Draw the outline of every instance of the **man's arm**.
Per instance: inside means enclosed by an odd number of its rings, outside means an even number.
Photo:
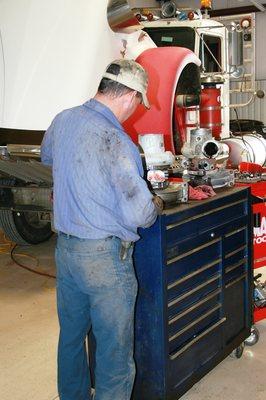
[[[145,181],[140,175],[137,162],[133,153],[130,149],[128,144],[121,144],[115,153],[115,158],[110,164],[111,168],[110,169],[111,179],[118,201],[118,206],[122,216],[124,224],[130,227],[141,227],[145,228],[151,226],[155,221],[160,211],[159,209],[153,201],[154,197],[149,190]]]
[[[46,131],[41,144],[41,159],[42,163],[48,165],[52,166],[53,162],[53,151],[52,147],[54,130],[55,120],[54,120]]]

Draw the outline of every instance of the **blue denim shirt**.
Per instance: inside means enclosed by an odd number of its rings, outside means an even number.
[[[96,100],[92,99],[84,104],[64,111],[57,115],[46,132],[41,147],[41,154],[42,162],[53,166],[54,194],[54,223],[57,230],[82,238],[95,239],[100,239],[114,235],[124,240],[133,241],[138,240],[137,227],[149,227],[155,222],[157,214],[152,197],[143,178],[143,171],[140,154],[137,147],[123,129],[121,125],[111,110]]]

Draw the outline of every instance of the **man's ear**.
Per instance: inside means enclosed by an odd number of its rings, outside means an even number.
[[[127,104],[131,104],[133,101],[135,97],[137,92],[135,91],[131,91],[127,93],[122,96],[124,99],[124,104],[127,103]]]
[[[137,94],[137,91],[133,90],[135,91],[130,92],[131,97],[131,101],[133,101],[135,98]]]

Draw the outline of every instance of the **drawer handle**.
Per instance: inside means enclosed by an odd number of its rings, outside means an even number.
[[[214,209],[194,216],[186,219],[179,222],[173,223],[166,226],[166,230],[172,229],[180,225],[184,224],[193,220],[196,220],[208,215],[210,215],[217,212],[218,211],[224,210],[228,208],[242,203],[245,204],[247,199],[245,198],[246,199],[236,201],[231,203]]]
[[[225,272],[228,273],[238,268],[239,266],[244,265],[245,265],[246,261],[246,259],[243,259],[241,260],[237,263],[234,264],[230,266],[225,269]]]
[[[217,304],[216,306],[198,318],[170,337],[169,338],[169,342],[170,342],[176,339],[176,338],[184,333],[191,328],[196,325],[203,320],[216,311],[222,308],[220,304]]]
[[[236,254],[241,251],[245,249],[246,249],[247,245],[244,245],[231,252],[226,254],[225,256],[225,260],[226,259],[230,257],[235,254]]]
[[[226,321],[226,319],[225,317],[223,318],[209,328],[203,332],[178,351],[170,356],[170,360],[174,360],[179,356],[185,351],[201,339],[209,333],[217,328]]]
[[[245,271],[245,273],[241,275],[241,276],[234,280],[235,281],[230,282],[226,285],[225,286],[226,289],[234,285],[240,281],[247,277],[247,273]]]
[[[236,234],[247,229],[247,228],[246,224],[245,226],[237,229],[226,234],[225,236],[226,238]]]
[[[169,326],[170,325],[174,323],[178,320],[184,316],[197,308],[211,299],[222,292],[220,287],[219,289],[217,289],[209,295],[207,296],[202,300],[193,305],[179,314],[178,314],[173,318],[168,321]]]
[[[215,276],[192,289],[180,296],[168,303],[168,308],[169,308],[176,304],[187,297],[188,297],[192,294],[193,294],[199,290],[218,280],[220,277],[221,279],[221,274],[215,274]]]
[[[211,246],[216,243],[220,241],[220,238],[216,238],[218,239],[213,240],[210,242],[206,243],[191,250],[190,250],[187,252],[173,258],[167,261],[167,265],[169,265],[187,256],[189,256],[207,247]]]
[[[199,269],[196,270],[175,281],[167,286],[167,290],[169,290],[177,286],[187,280],[211,268],[217,264],[220,264],[222,260],[221,258],[218,259],[205,265]]]

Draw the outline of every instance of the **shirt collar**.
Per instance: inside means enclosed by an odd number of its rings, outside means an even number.
[[[120,123],[112,111],[106,106],[100,102],[95,99],[90,99],[90,100],[84,103],[83,105],[99,113],[100,113],[117,127],[117,128],[122,129],[122,127]]]

